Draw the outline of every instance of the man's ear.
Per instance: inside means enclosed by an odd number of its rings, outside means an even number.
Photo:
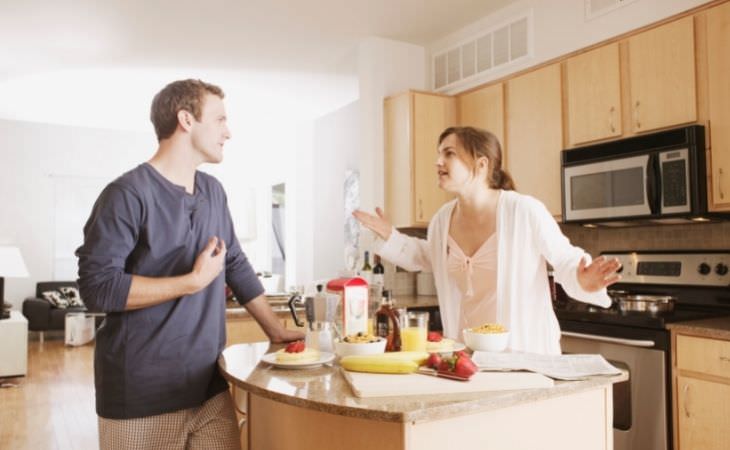
[[[192,114],[185,110],[181,110],[177,112],[178,123],[184,130],[188,131],[191,129],[194,118]]]

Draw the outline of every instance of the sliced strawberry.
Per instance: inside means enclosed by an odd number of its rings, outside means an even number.
[[[286,345],[285,352],[290,353],[299,353],[304,351],[305,349],[305,342],[301,340],[297,340],[299,341],[290,342],[287,346]]]
[[[426,366],[430,368],[437,369],[440,365],[442,361],[442,357],[437,353],[434,353],[430,354],[426,362]]]
[[[430,342],[440,342],[443,338],[440,332],[432,331],[428,332],[427,339]]]

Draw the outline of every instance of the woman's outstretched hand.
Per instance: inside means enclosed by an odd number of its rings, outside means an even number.
[[[371,214],[361,210],[357,210],[353,212],[353,216],[364,226],[372,231],[384,240],[388,240],[392,231],[392,225],[386,218],[381,208],[377,207],[376,210],[376,215]]]
[[[581,259],[577,271],[577,276],[579,284],[586,292],[595,292],[620,280],[620,276],[616,272],[620,266],[618,259],[607,260],[604,256],[599,256],[592,261],[590,265],[586,266],[584,257]]]

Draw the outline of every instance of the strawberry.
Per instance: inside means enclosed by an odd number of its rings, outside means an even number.
[[[285,349],[285,352],[290,353],[299,353],[304,351],[305,349],[305,342],[301,340],[297,340],[299,341],[295,341],[288,343]]]
[[[442,357],[437,353],[431,353],[428,358],[426,362],[426,366],[430,368],[437,369],[440,365],[442,361]]]
[[[475,373],[477,372],[478,368],[470,358],[469,356],[463,355],[461,356],[456,356],[453,371],[454,374],[460,377],[468,379]]]
[[[441,333],[434,331],[431,332],[428,332],[427,339],[430,342],[439,342],[443,339]]]

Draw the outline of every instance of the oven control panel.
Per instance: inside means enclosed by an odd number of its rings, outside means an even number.
[[[622,278],[620,282],[635,283],[645,283],[712,286],[730,286],[730,251],[724,252],[631,252],[602,253],[606,258],[617,258],[622,265],[619,271]]]

